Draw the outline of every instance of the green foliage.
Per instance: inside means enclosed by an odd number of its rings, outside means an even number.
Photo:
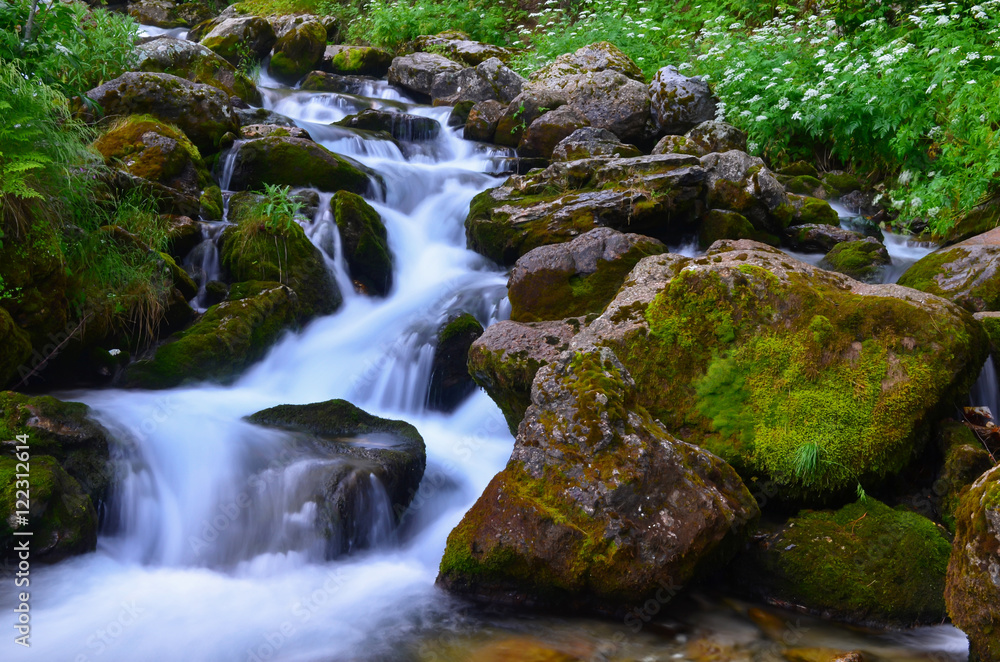
[[[92,9],[82,2],[64,2],[38,3],[30,40],[24,40],[25,27],[31,4],[29,0],[0,1],[0,60],[15,63],[28,77],[34,77],[69,96],[80,95],[100,84],[121,75],[135,64],[134,46],[138,37],[138,26],[130,16],[97,8]]]
[[[301,216],[302,203],[291,195],[291,187],[265,184],[263,190],[253,194],[259,198],[254,204],[239,207],[234,215],[234,219],[237,223],[236,235],[239,248],[237,252],[243,255],[255,255],[267,250],[263,244],[272,243],[277,260],[278,281],[287,284],[288,258],[288,239],[293,237],[298,238],[303,232],[296,219]],[[262,263],[261,279],[270,277]]]
[[[237,71],[244,75],[256,84],[260,82],[262,71],[261,63],[254,50],[248,42],[242,42],[236,45],[236,51],[238,59]]]

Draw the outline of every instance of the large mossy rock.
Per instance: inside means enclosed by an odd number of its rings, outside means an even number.
[[[476,103],[484,101],[493,100],[507,104],[519,95],[525,84],[525,79],[496,58],[490,58],[474,66],[468,67],[457,73],[446,73],[434,82],[435,105],[455,105],[464,101]]]
[[[891,259],[885,246],[873,237],[866,237],[859,240],[854,240],[836,244],[826,255],[820,263],[821,267],[847,275],[858,280],[870,282],[878,280],[884,267],[891,264]]]
[[[149,115],[128,117],[117,123],[95,141],[94,146],[103,157],[108,166],[122,169],[133,177],[171,189],[176,192],[166,197],[177,210],[164,210],[181,212],[193,207],[196,213],[200,205],[199,200],[204,190],[213,185],[211,176],[203,164],[199,150],[180,130]],[[178,201],[174,200],[178,195],[186,199]]]
[[[251,198],[242,196],[230,205],[230,219],[236,222],[224,230],[219,241],[219,254],[220,264],[234,282],[254,281],[279,282],[291,288],[296,293],[298,314],[305,319],[334,312],[342,302],[342,296],[327,268],[322,252],[309,240],[301,226],[293,222],[279,232],[260,227],[264,220],[252,214]]]
[[[426,97],[442,97],[455,92],[454,77],[463,70],[463,66],[443,56],[432,53],[418,52],[394,58],[386,74],[389,83]]]
[[[379,78],[386,76],[393,59],[392,53],[384,49],[366,46],[354,45],[332,45],[325,48],[322,64],[323,70],[329,73],[344,76],[367,76]]]
[[[425,469],[426,455],[424,440],[410,423],[376,417],[343,400],[331,401],[305,405],[282,405],[258,412],[247,418],[252,423],[310,435],[324,450],[340,461],[331,464],[321,492],[314,497],[318,507],[318,521],[327,539],[327,556],[332,558],[374,542],[366,538],[372,522],[357,520],[360,502],[371,498],[370,491],[373,477],[382,485],[391,505],[392,515],[397,522],[404,515],[418,488]]]
[[[197,43],[168,37],[161,37],[141,44],[136,49],[138,57],[137,71],[163,73],[180,77],[195,83],[210,85],[221,90],[230,96],[236,96],[251,104],[260,105],[262,96],[253,81],[227,61],[209,49]]]
[[[651,112],[657,128],[661,133],[672,134],[682,134],[703,122],[715,119],[717,102],[707,83],[696,77],[692,78],[683,75],[673,66],[667,66],[658,70],[649,86],[651,102]]]
[[[994,466],[994,461],[989,451],[968,425],[952,420],[941,421],[938,427],[938,447],[944,458],[933,488],[939,518],[953,533],[955,529],[955,516],[963,491],[982,475]]]
[[[0,458],[0,559],[14,559],[13,547],[16,542],[13,532],[17,527],[15,511],[23,509],[16,504],[18,491],[17,474],[24,473],[24,467],[18,467],[17,435],[27,435],[30,459],[28,530],[32,531],[31,544],[32,559],[55,561],[65,556],[93,551],[96,545],[98,524],[97,509],[105,497],[113,476],[109,448],[109,437],[105,429],[88,418],[89,408],[81,403],[63,402],[51,397],[31,397],[11,392],[0,393],[0,440],[4,441]]]
[[[537,80],[586,73],[594,73],[602,71],[615,71],[640,82],[644,78],[641,69],[621,50],[609,42],[603,41],[582,47],[574,52],[561,55],[552,62],[533,73],[530,79]]]
[[[387,231],[378,213],[360,196],[344,191],[340,191],[334,195],[330,202],[331,210],[341,238],[342,251],[348,266],[352,279],[359,282],[368,290],[380,295],[387,294],[392,285],[393,267],[393,260],[388,244]]]
[[[182,27],[191,27],[213,17],[213,12],[207,5],[200,2],[174,2],[170,0],[142,0],[128,5],[128,13],[137,23],[167,29]]]
[[[505,106],[498,101],[488,100],[473,105],[470,109],[464,124],[463,137],[467,140],[490,142],[494,140],[499,120],[504,112]]]
[[[940,298],[893,285],[867,285],[799,261],[765,245],[747,240],[715,243],[704,257],[658,256],[642,259],[606,311],[570,342],[572,347],[607,346],[614,350],[637,382],[639,402],[670,429],[727,460],[746,476],[771,480],[777,497],[821,500],[852,493],[859,481],[870,488],[905,467],[923,449],[927,428],[969,391],[987,354],[988,342],[980,325],[965,310]]]
[[[623,157],[635,157],[643,155],[635,146],[622,143],[616,135],[607,130],[588,126],[578,129],[559,142],[552,151],[551,158],[557,161],[571,161],[604,156]]]
[[[161,121],[175,125],[205,154],[215,153],[224,134],[238,132],[239,126],[229,100],[229,95],[214,86],[196,83],[168,74],[145,72],[130,72],[89,91],[86,95],[102,109],[104,117],[114,118],[132,115],[150,115]]]
[[[955,515],[956,532],[948,567],[945,594],[948,614],[956,626],[962,629],[969,637],[969,662],[987,662],[1000,659],[1000,556],[1000,465],[981,476],[962,497]]]
[[[755,229],[774,235],[781,235],[793,219],[795,210],[781,185],[760,159],[737,150],[721,153],[714,153],[701,157],[700,162],[707,174],[707,203],[710,208],[728,210],[738,212],[750,221]]]
[[[700,123],[683,135],[668,134],[660,139],[652,150],[652,154],[673,153],[680,153],[689,154],[700,157],[712,153],[721,153],[733,150],[745,152],[747,148],[747,135],[742,131],[724,122],[712,120],[708,120]]]
[[[573,106],[563,105],[556,109],[545,112],[533,121],[524,132],[517,149],[518,157],[537,157],[548,159],[558,144],[580,129],[589,126],[590,122],[586,116]]]
[[[228,300],[211,307],[189,328],[173,335],[164,343],[129,367],[122,381],[127,387],[159,389],[206,380],[228,381],[257,360],[290,328],[294,328],[303,321],[296,293],[289,288],[276,282],[262,282],[250,281],[233,286]]]
[[[679,587],[729,559],[759,515],[757,504],[735,471],[718,458],[694,446],[674,439],[637,401],[632,378],[610,350],[605,349],[568,355],[538,371],[532,390],[532,405],[520,427],[511,459],[448,538],[437,582],[452,592],[489,602],[566,610],[581,609],[611,614],[652,597],[659,588]]]
[[[756,229],[750,221],[736,211],[714,209],[706,213],[698,227],[698,245],[704,251],[716,241],[727,239],[750,239],[771,245],[776,245],[780,242],[777,236]]]
[[[918,261],[900,277],[898,284],[942,296],[974,312],[1000,310],[1000,227],[976,236],[955,245],[937,250]]]
[[[915,513],[891,508],[871,497],[832,511],[804,511],[774,530],[758,535],[731,570],[735,580],[755,596],[783,606],[792,605],[824,617],[877,627],[908,627],[920,624],[940,623],[945,617],[945,577],[951,545],[946,532],[931,521]]]
[[[509,178],[502,186],[485,191],[473,199],[466,222],[469,247],[501,264],[512,264],[522,255],[539,246],[569,241],[579,235],[601,226],[648,235],[663,239],[679,236],[690,230],[694,221],[702,214],[706,173],[695,157],[671,154],[630,158],[600,158],[554,163],[545,170]]]
[[[861,233],[824,223],[813,223],[811,224],[797,225],[789,229],[786,238],[787,243],[794,248],[806,251],[827,253],[840,243],[858,241],[865,237]]]
[[[654,239],[634,234],[624,234],[609,228],[596,228],[567,243],[539,247],[528,252],[517,261],[511,273],[508,285],[512,320],[519,322],[534,322],[584,316],[591,313],[600,313],[615,296],[628,274],[641,258],[666,252],[666,246]]]
[[[583,319],[569,318],[564,320],[533,323],[521,323],[510,321],[502,321],[488,327],[479,339],[469,347],[468,372],[479,386],[483,387],[502,411],[512,434],[516,434],[519,425],[530,403],[531,385],[537,372],[541,367],[557,360],[561,352],[569,348],[570,341],[583,327]]]
[[[215,25],[199,40],[201,44],[212,50],[235,66],[240,64],[243,48],[259,59],[266,57],[276,43],[277,38],[271,25],[267,20],[256,16],[238,16],[225,19]]]
[[[475,384],[468,372],[468,358],[471,345],[483,334],[484,329],[477,319],[469,313],[463,313],[448,320],[438,331],[428,396],[428,408],[432,410],[448,412],[453,410],[475,390]]]
[[[473,67],[493,57],[505,62],[509,61],[515,53],[509,49],[486,43],[474,41],[465,33],[455,30],[450,30],[434,35],[426,35],[418,37],[410,45],[414,51],[434,52],[442,54],[469,67]]]
[[[234,147],[237,151],[235,158],[230,186],[234,190],[257,190],[267,184],[306,188],[313,187],[329,192],[344,190],[360,194],[367,191],[373,180],[380,179],[371,170],[350,158],[334,154],[321,145],[307,139],[273,135],[238,143]]]
[[[323,57],[327,38],[327,29],[317,17],[301,16],[294,18],[274,45],[272,57],[268,64],[268,73],[277,79],[288,84],[293,84],[315,68]]]

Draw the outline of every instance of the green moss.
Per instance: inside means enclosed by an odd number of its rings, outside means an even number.
[[[803,512],[791,520],[771,543],[762,564],[772,598],[806,606],[810,610],[861,623],[885,623],[905,626],[940,622],[945,615],[944,592],[945,577],[951,546],[946,534],[931,521],[915,513],[892,509],[871,498],[845,506],[837,511]]]
[[[875,279],[883,267],[891,263],[890,258],[884,246],[876,242],[860,240],[837,243],[822,260],[820,266],[852,277],[859,280],[868,281]]]
[[[332,73],[343,75],[357,75],[384,76],[392,60],[392,54],[383,49],[363,46],[352,46],[338,51],[331,60],[330,65]]]
[[[836,195],[842,195],[859,190],[863,187],[860,180],[855,174],[845,173],[838,174],[828,173],[823,176],[823,182],[826,188]]]
[[[839,226],[840,220],[835,210],[824,200],[818,198],[806,197],[795,215],[795,224],[799,225],[806,224],[824,224],[828,225]]]
[[[360,194],[368,190],[370,182],[368,170],[351,159],[334,154],[320,145],[309,140],[275,136],[270,136],[245,142],[240,147],[238,181],[240,188],[247,190],[259,190],[266,184],[297,187],[313,187],[330,192],[344,190]]]
[[[212,186],[211,177],[205,168],[201,166],[202,158],[198,149],[178,127],[160,121],[149,115],[133,115],[118,123],[95,141],[94,146],[104,157],[106,162],[118,164],[134,176],[171,186],[179,177],[186,177],[189,169],[193,168],[196,173],[196,185],[203,187]],[[176,148],[164,151],[162,137],[176,143]],[[155,134],[155,138],[150,139],[149,134]]]
[[[331,200],[331,209],[341,236],[343,253],[348,264],[352,278],[360,282],[369,290],[379,294],[387,294],[392,284],[393,259],[389,249],[387,232],[380,216],[364,199],[357,195],[346,191],[338,191]]]
[[[964,424],[953,420],[945,420],[939,426],[939,446],[944,455],[944,463],[934,484],[934,492],[940,499],[938,506],[941,520],[953,533],[955,529],[955,514],[961,498],[967,487],[993,466],[992,457],[972,430]]]
[[[917,262],[900,277],[898,284],[922,291],[941,296],[945,294],[937,281],[938,277],[950,278],[955,275],[947,265],[955,261],[966,258],[969,254],[967,250],[960,248],[935,251]]]
[[[202,193],[199,200],[200,206],[200,215],[206,220],[221,220],[223,217],[223,212],[224,204],[220,187],[213,185],[205,189]]]
[[[819,174],[816,168],[811,164],[805,161],[799,161],[795,162],[782,169],[778,172],[782,175],[794,177],[805,176],[813,178],[819,177]]]
[[[993,271],[992,256],[985,256],[979,261],[965,247],[956,247],[937,251],[926,256],[917,262],[900,277],[898,284],[947,298],[973,312],[983,310],[991,311],[1000,309],[1000,278]],[[946,290],[941,283],[947,283]]]
[[[781,242],[776,236],[756,230],[750,222],[739,213],[713,209],[708,212],[703,219],[699,231],[699,246],[704,250],[717,240],[726,239],[750,239],[775,246]]]
[[[504,415],[509,427],[514,435],[530,403],[530,385],[539,368],[546,364],[530,356],[525,352],[490,351],[475,347],[469,354],[468,372],[475,382],[487,390]]]
[[[468,313],[463,313],[451,320],[442,328],[438,335],[438,344],[440,345],[449,341],[450,339],[468,334],[482,335],[483,327],[475,317]]]
[[[327,36],[326,31],[322,24],[314,21],[306,21],[294,27],[277,41],[273,49],[273,54],[269,64],[269,72],[277,78],[290,84],[295,82],[312,70],[323,54]]]
[[[814,176],[806,175],[795,176],[787,180],[784,185],[788,191],[794,193],[802,195],[811,195],[818,190],[822,190],[824,186],[822,182]]]

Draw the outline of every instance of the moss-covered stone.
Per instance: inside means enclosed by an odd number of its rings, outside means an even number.
[[[249,49],[258,59],[265,57],[271,50],[277,40],[274,30],[268,21],[258,16],[238,16],[225,19],[214,24],[205,36],[200,39],[201,44],[215,52],[235,66],[240,64],[245,49]]]
[[[780,175],[794,177],[805,176],[815,178],[819,178],[819,172],[812,164],[806,161],[801,160],[793,163],[783,168],[778,171]]]
[[[713,209],[706,214],[701,221],[698,232],[699,245],[702,250],[706,249],[716,241],[723,239],[750,239],[774,246],[778,245],[779,241],[778,237],[758,230],[743,216],[737,212]]]
[[[789,192],[809,196],[816,196],[818,192],[821,194],[825,193],[825,188],[823,182],[813,176],[805,175],[801,175],[785,179],[782,183]]]
[[[929,520],[915,513],[891,508],[871,497],[832,511],[804,511],[774,531],[758,537],[731,570],[737,581],[756,595],[778,604],[799,606],[817,614],[864,625],[885,626],[908,626],[941,622],[945,615],[944,590],[946,572],[951,545],[945,531]]]
[[[392,285],[393,260],[388,246],[387,231],[378,213],[360,196],[344,191],[338,191],[331,200],[331,210],[341,236],[341,245],[352,278],[361,283],[364,288],[379,295],[387,294]]]
[[[978,479],[962,497],[956,513],[956,533],[948,568],[945,595],[948,613],[955,625],[963,630],[969,637],[969,662],[987,662],[1000,659],[1000,624],[997,617],[997,606],[1000,602],[1000,581],[997,577],[1000,566],[1000,467],[995,467]]]
[[[840,226],[839,216],[827,201],[815,197],[790,195],[789,198],[794,209],[794,215],[789,224],[793,226],[808,224],[825,224],[833,226]]]
[[[266,184],[289,186],[296,188],[314,187],[329,192],[344,190],[360,194],[365,193],[373,181],[379,182],[380,178],[367,168],[352,159],[334,154],[322,146],[308,139],[280,136],[268,136],[239,143],[234,149],[238,149],[230,186],[235,190],[259,190]]]
[[[967,239],[993,230],[1000,226],[1000,202],[991,200],[968,211],[952,228],[942,224],[942,231],[931,236],[933,240],[949,244]]]
[[[574,345],[601,344],[612,347],[636,379],[640,402],[670,430],[683,430],[684,437],[705,447],[736,466],[746,476],[773,479],[776,496],[823,499],[852,492],[859,480],[870,487],[906,466],[925,443],[925,429],[972,386],[989,345],[979,324],[965,311],[941,299],[890,285],[864,285],[816,268],[758,243],[718,242],[703,259],[645,258],[633,271],[628,282],[602,316],[574,341]]]
[[[840,172],[838,173],[830,172],[823,175],[822,180],[825,188],[833,195],[844,195],[853,191],[861,190],[862,183],[858,176],[853,174]]]
[[[270,229],[265,225],[267,219],[258,216],[248,197],[240,201],[231,201],[230,218],[236,224],[225,229],[219,241],[220,264],[230,275],[234,282],[250,281],[279,282],[292,288],[297,296],[298,315],[303,319],[332,313],[341,305],[342,297],[326,266],[322,253],[308,238],[300,225],[293,221],[281,229]]]
[[[220,187],[213,185],[206,188],[202,193],[199,199],[201,217],[206,220],[222,220],[224,209],[224,203]]]
[[[891,259],[885,247],[872,237],[866,239],[838,243],[824,257],[820,264],[824,268],[841,273],[863,281],[872,281],[877,280],[883,267],[891,263]]]
[[[126,386],[142,388],[169,388],[188,382],[211,380],[225,381],[234,377],[243,369],[262,357],[286,330],[296,327],[301,318],[296,293],[279,283],[250,281],[234,285],[227,301],[212,307],[191,327],[172,336],[148,356],[137,361],[128,368],[123,381]]]
[[[292,85],[313,69],[323,56],[327,36],[326,27],[317,19],[307,19],[296,23],[282,36],[278,39],[273,48],[273,54],[268,66],[269,73],[277,79]]]
[[[393,59],[392,53],[384,49],[374,47],[354,45],[341,45],[337,46],[327,47],[324,66],[331,73],[342,75],[384,77],[388,71]]]
[[[940,249],[924,257],[908,269],[899,279],[899,284],[944,297],[974,312],[1000,310],[1000,229],[977,236],[951,247]]]
[[[221,90],[230,96],[236,96],[251,104],[260,105],[262,96],[253,81],[227,61],[209,49],[194,42],[166,37],[162,37],[139,45],[137,49],[138,59],[137,70],[146,72],[165,73],[180,77],[196,83],[210,85]]]
[[[938,500],[937,505],[941,521],[954,533],[955,527],[955,514],[961,497],[966,488],[995,464],[989,452],[971,429],[964,424],[953,420],[945,420],[938,427],[938,446],[944,457],[944,461],[934,485],[934,493]]]
[[[485,332],[479,321],[471,313],[463,313],[450,319],[439,329],[432,368],[428,397],[428,407],[433,410],[444,411],[452,411],[475,390],[475,384],[468,371],[468,358],[471,345]]]
[[[452,591],[484,601],[568,610],[583,609],[609,614],[652,597],[661,589],[673,590],[728,559],[758,516],[757,505],[732,468],[713,455],[672,438],[635,400],[631,378],[607,349],[567,356],[541,369],[535,379],[532,400],[507,467],[493,479],[481,497],[450,535],[437,582]]]

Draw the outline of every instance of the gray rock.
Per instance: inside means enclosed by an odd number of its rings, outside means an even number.
[[[573,106],[566,105],[544,113],[532,122],[525,132],[518,146],[518,156],[549,158],[557,144],[579,129],[589,125],[589,120],[583,113]]]
[[[465,69],[459,64],[440,55],[419,52],[394,58],[387,73],[389,83],[419,94],[432,97],[443,97],[457,92],[456,76]]]
[[[827,253],[836,245],[843,242],[857,241],[863,239],[864,235],[860,233],[827,224],[803,224],[789,229],[787,240],[790,246],[797,249],[806,251]]]
[[[356,114],[350,115],[334,124],[341,126],[372,131],[383,131],[388,133],[394,138],[409,142],[431,140],[435,138],[440,134],[441,126],[439,122],[431,118],[406,113],[392,112],[383,110],[367,109]]]
[[[464,139],[485,142],[493,142],[498,123],[504,112],[505,106],[497,101],[490,100],[476,103],[470,111],[464,127]]]
[[[505,65],[498,58],[491,58],[475,66],[464,69],[452,79],[450,74],[445,74],[441,80],[433,86],[432,90],[443,90],[447,86],[454,85],[456,91],[448,96],[434,94],[437,101],[446,105],[454,105],[462,101],[479,102],[489,100],[495,100],[508,104],[520,93],[525,83],[525,79]]]
[[[467,34],[457,31],[448,31],[435,35],[427,35],[419,37],[411,44],[415,51],[431,51],[444,54],[449,58],[470,67],[474,67],[487,60],[495,58],[503,62],[509,61],[515,53],[509,49],[471,40]]]
[[[324,71],[335,74],[348,76],[368,76],[379,78],[386,76],[394,58],[391,53],[385,49],[365,46],[349,45],[332,45],[325,48],[321,66]]]
[[[585,46],[572,53],[562,55],[558,57],[551,63],[537,70],[531,77],[532,81],[561,77],[589,72],[614,71],[641,82],[643,78],[642,70],[619,49],[612,44],[605,41]]]
[[[672,65],[659,69],[649,87],[652,116],[660,133],[681,134],[691,129],[702,122],[715,119],[716,114],[716,100],[707,83],[696,77],[690,78],[683,75]]]
[[[635,146],[622,143],[615,134],[605,129],[593,127],[584,127],[578,129],[558,143],[552,153],[551,159],[558,161],[569,161],[602,156],[629,157],[641,156],[641,152]]]
[[[899,279],[898,284],[941,296],[973,312],[1000,310],[1000,227],[950,246],[942,248],[916,262]]]
[[[707,174],[707,203],[709,207],[736,211],[748,219],[756,229],[775,234],[781,234],[789,220],[780,215],[786,211],[790,212],[789,199],[783,187],[766,167],[761,159],[736,150],[720,153],[711,153],[699,159]]]
[[[358,94],[379,79],[369,76],[341,75],[317,71],[313,71],[306,75],[299,86],[301,90],[317,92],[326,92],[346,94]]]
[[[223,91],[229,96],[236,96],[247,102],[257,105],[261,103],[261,96],[254,83],[244,74],[237,71],[234,66],[205,46],[186,40],[181,40],[168,37],[158,37],[136,47],[137,60],[136,71],[171,74],[196,83],[210,85]]]
[[[128,5],[128,14],[140,24],[169,29],[181,27],[190,27],[212,18],[213,11],[203,4],[195,2],[187,2],[177,3],[170,0],[141,0]]]
[[[277,38],[272,27],[265,19],[254,16],[242,16],[226,19],[217,24],[199,41],[235,66],[240,63],[240,49],[245,48],[261,60],[269,53],[276,42]]]

